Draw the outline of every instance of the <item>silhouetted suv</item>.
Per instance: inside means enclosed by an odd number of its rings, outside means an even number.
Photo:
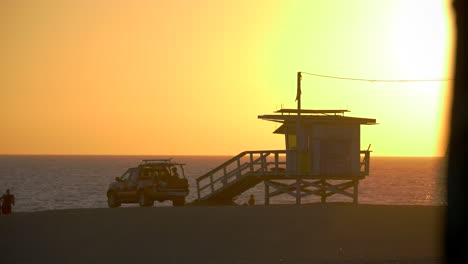
[[[171,162],[171,159],[165,159],[163,160],[143,160],[141,164],[134,168],[130,168],[121,176],[115,178],[115,182],[111,183],[107,191],[108,205],[111,208],[118,207],[123,203],[139,203],[140,207],[152,206],[155,201],[164,202],[162,201],[171,200],[174,206],[181,206],[185,204],[185,197],[189,194],[188,183],[183,170],[183,164]],[[177,167],[181,168],[182,178],[178,175]]]

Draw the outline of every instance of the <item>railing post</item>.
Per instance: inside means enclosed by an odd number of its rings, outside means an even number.
[[[224,166],[223,169],[223,175],[224,173],[222,180],[223,186],[227,185],[227,181],[228,181],[227,177],[227,173],[226,166]]]
[[[240,157],[238,158],[237,159],[237,179],[240,178],[242,172],[241,171]]]
[[[367,151],[365,154],[365,171],[366,175],[369,175],[370,157],[370,151]]]
[[[250,171],[253,172],[254,170],[253,158],[253,154],[251,151],[250,156]]]
[[[210,179],[211,191],[214,192],[214,187],[213,178],[213,174],[210,174]]]

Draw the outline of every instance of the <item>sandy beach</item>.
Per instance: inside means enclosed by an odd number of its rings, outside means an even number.
[[[177,208],[169,207],[102,209],[75,209],[13,214],[9,216],[0,215],[0,263],[213,263],[424,263],[441,263],[442,219],[445,207],[427,206],[399,206],[335,204],[325,205],[316,204],[297,206],[288,205],[262,206],[219,206],[215,207],[189,206]]]

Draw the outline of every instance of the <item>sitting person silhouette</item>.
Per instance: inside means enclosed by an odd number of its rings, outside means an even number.
[[[248,205],[251,206],[255,205],[255,199],[253,194],[251,194],[249,200],[248,201]]]
[[[172,175],[173,177],[177,177],[178,179],[179,175],[177,171],[177,168],[176,167],[172,167],[171,171],[172,169]]]

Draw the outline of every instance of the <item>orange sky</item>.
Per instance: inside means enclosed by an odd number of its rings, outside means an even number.
[[[295,108],[296,71],[304,71],[322,74],[375,79],[405,79],[450,78],[452,73],[453,19],[448,1],[438,0],[269,1],[254,0],[228,1],[211,0],[189,1],[120,1],[102,0],[90,1],[19,0],[0,3],[0,54],[3,61],[0,67],[0,154],[118,154],[198,155],[236,154],[244,150],[285,148],[282,136],[272,134],[275,124],[258,120],[257,115],[271,113],[282,106]],[[349,108],[352,116],[376,118],[379,125],[362,127],[362,148],[372,143],[374,155],[413,156],[431,156],[444,154],[448,103],[451,82],[421,83],[370,83],[341,81],[303,76],[303,108]]]

